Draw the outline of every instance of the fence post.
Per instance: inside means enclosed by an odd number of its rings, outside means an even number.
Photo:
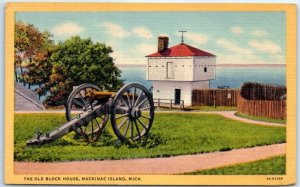
[[[214,108],[216,108],[216,97],[215,92],[213,92],[214,94],[213,93],[214,104]]]
[[[172,98],[170,101],[170,109],[172,109]]]
[[[160,107],[160,99],[158,97],[158,103],[157,106],[159,110]]]

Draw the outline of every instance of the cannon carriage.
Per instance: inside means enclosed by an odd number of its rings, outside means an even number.
[[[117,92],[109,92],[101,91],[99,87],[88,83],[86,84],[82,84],[72,91],[68,98],[66,106],[66,116],[67,122],[61,126],[47,133],[43,134],[39,131],[35,137],[27,141],[27,145],[40,145],[54,141],[73,131],[78,135],[84,138],[88,142],[92,142],[97,141],[110,118],[110,122],[113,130],[119,140],[123,141],[128,140],[138,140],[150,131],[154,117],[154,105],[152,95],[144,86],[136,83],[125,85]]]

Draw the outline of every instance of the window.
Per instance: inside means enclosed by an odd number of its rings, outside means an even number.
[[[207,67],[204,67],[204,72],[207,72]]]
[[[166,71],[166,78],[170,79],[174,79],[174,63],[172,62],[167,62]]]

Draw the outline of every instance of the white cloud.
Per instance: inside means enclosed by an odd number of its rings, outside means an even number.
[[[104,27],[105,31],[106,34],[119,38],[126,37],[130,35],[130,33],[124,29],[119,25],[111,22],[105,22],[102,26]]]
[[[101,25],[105,29],[104,31],[106,34],[116,38],[135,37],[150,39],[153,38],[153,35],[149,29],[143,26],[139,27],[136,27],[131,30],[127,30],[122,27],[121,25],[111,22],[105,22],[105,23]]]
[[[204,44],[208,42],[209,38],[207,35],[200,33],[191,32],[187,32],[183,34],[185,42],[187,40],[190,42],[188,43],[203,44]],[[181,37],[183,35],[180,33],[176,33],[177,36]]]
[[[225,49],[221,50],[219,54],[217,52],[216,55],[218,56],[217,61],[218,63],[241,64],[257,64],[280,63],[285,63],[285,57],[283,54],[279,53],[281,49],[280,48],[279,46],[269,41],[263,40],[265,41],[260,42],[256,40],[253,40],[249,41],[249,44],[251,47],[241,47],[240,45],[232,41],[222,38],[223,39],[218,39],[216,42],[218,46],[219,46]],[[266,52],[272,53],[272,55],[264,56],[261,55],[261,51]],[[252,47],[254,47],[256,49],[250,48]]]
[[[257,29],[255,30],[251,33],[254,37],[255,36],[259,37],[264,36],[269,34],[264,30]]]
[[[164,33],[157,35],[160,36],[164,36],[169,37],[169,35]]]
[[[143,57],[152,53],[156,52],[157,49],[155,48],[158,46],[151,44],[145,43],[141,43],[136,45],[135,45],[133,49],[132,53],[140,54],[140,56],[144,56]]]
[[[137,28],[133,28],[132,33],[138,36],[138,37],[150,39],[153,38],[153,35],[150,30],[145,27],[135,27]]]
[[[249,46],[250,46],[259,51],[265,52],[268,53],[275,54],[281,51],[281,47],[280,46],[276,44],[271,41],[267,40],[251,40],[248,42]]]
[[[54,28],[52,31],[53,34],[58,36],[62,36],[75,35],[79,34],[85,31],[85,29],[84,28],[79,26],[79,25],[75,23],[69,22],[70,23],[65,23]]]
[[[200,33],[187,33],[185,36],[186,38],[198,44],[203,44],[208,42],[208,36]]]
[[[232,33],[236,34],[240,34],[244,32],[244,29],[243,28],[238,26],[233,26],[235,27],[231,27],[230,29]]]
[[[226,39],[220,39],[218,40],[217,41],[217,45],[218,45],[224,48],[229,51],[234,52],[234,53],[244,55],[245,57],[249,57],[253,56],[252,50],[245,48],[241,47],[235,43]]]
[[[113,40],[108,42],[108,44],[113,47],[114,52],[110,55],[115,59],[115,63],[118,64],[144,64],[148,61],[147,60],[145,57],[145,56],[150,54],[156,52],[156,45],[151,44],[146,42],[143,42],[133,45],[129,48],[124,51],[124,48],[121,43],[115,41],[118,41],[117,40]]]
[[[119,38],[138,37],[136,38],[148,39],[153,38],[153,35],[150,30],[145,27],[141,26],[142,27],[135,27],[131,29],[126,29],[122,27],[122,26],[115,23],[109,22],[107,22],[99,26],[105,29],[105,34],[109,35],[110,36],[108,41],[106,41],[107,44],[112,47],[113,51],[114,51],[111,55],[115,60],[116,65],[117,64],[145,64],[147,59],[143,56],[145,56],[151,53],[155,52],[156,45],[150,44],[147,43],[148,40],[141,40],[141,42],[136,44],[131,45],[130,48],[126,49],[121,41],[123,40]]]

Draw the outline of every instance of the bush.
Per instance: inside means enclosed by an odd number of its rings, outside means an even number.
[[[243,84],[241,88],[241,96],[246,99],[251,100],[271,100],[275,101],[284,100],[286,99],[286,87],[284,86],[279,86],[267,84],[262,84],[254,82],[247,82]]]

